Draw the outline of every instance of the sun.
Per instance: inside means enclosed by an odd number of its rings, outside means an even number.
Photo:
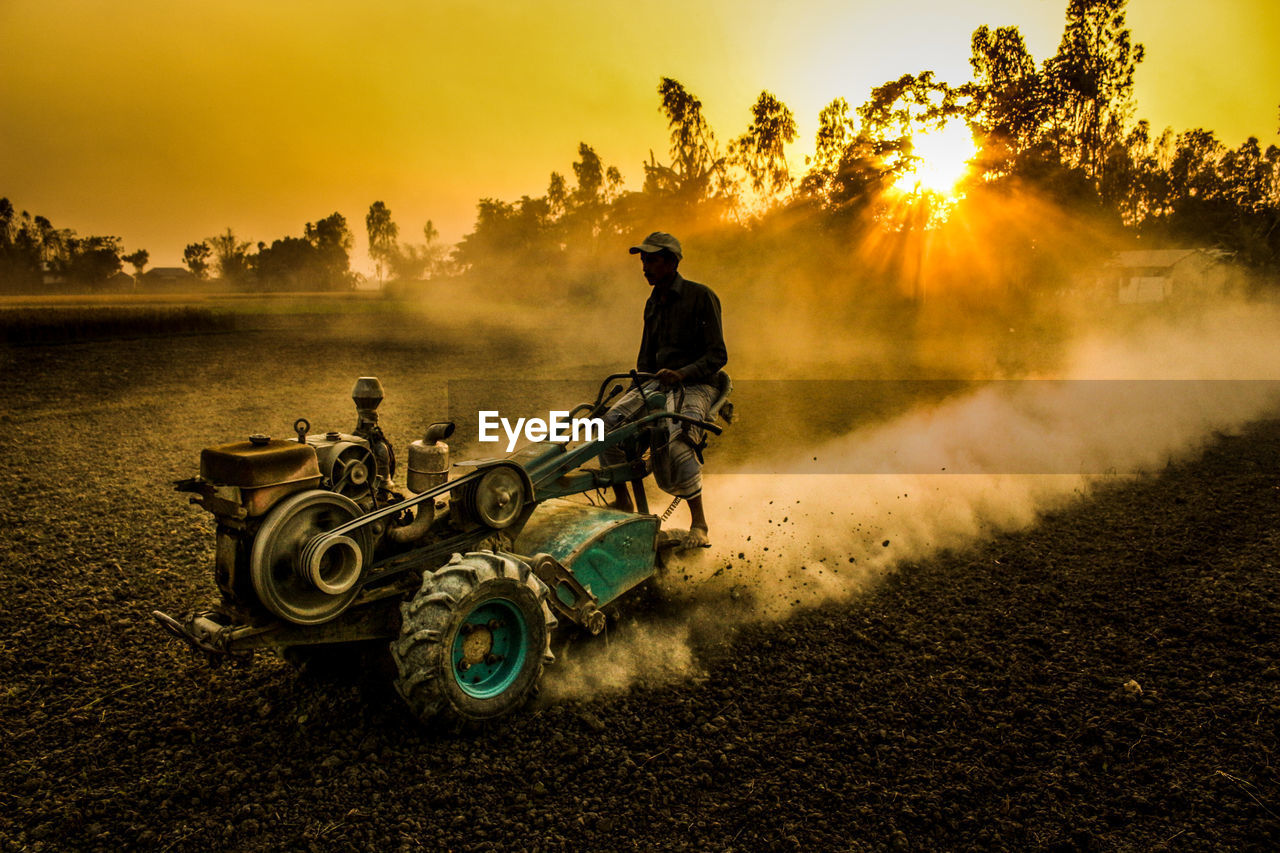
[[[956,186],[969,168],[969,161],[975,156],[976,151],[971,133],[962,122],[953,122],[938,130],[918,134],[913,137],[914,154],[919,158],[913,170],[904,173],[894,184],[898,189],[908,193],[926,191],[949,197],[954,196]]]

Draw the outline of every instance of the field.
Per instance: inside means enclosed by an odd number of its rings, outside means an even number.
[[[605,642],[573,650],[526,711],[477,733],[437,733],[421,727],[375,674],[300,675],[285,663],[261,656],[251,667],[209,669],[154,626],[150,610],[182,611],[212,598],[212,521],[170,486],[194,471],[201,447],[260,431],[283,435],[300,415],[320,428],[350,429],[355,415],[347,394],[356,375],[378,375],[387,391],[381,422],[398,449],[451,408],[461,380],[588,380],[627,360],[631,342],[607,352],[515,324],[481,333],[469,317],[443,328],[377,308],[378,332],[364,312],[258,321],[180,335],[104,334],[103,339],[2,349],[0,572],[0,709],[8,747],[0,771],[0,849],[460,850],[1273,849],[1280,832],[1280,560],[1280,421],[1272,411],[1145,476],[1108,478],[1041,509],[1032,520],[951,546],[888,557],[851,592],[811,599],[768,619],[750,584],[711,583],[743,572],[744,530],[721,515],[713,554],[668,578],[669,601],[635,608]],[[955,389],[927,386],[879,407],[879,418]],[[785,551],[771,564],[754,553],[751,572],[794,576]],[[743,436],[774,422],[745,410]],[[804,445],[799,432],[773,436],[773,448]],[[856,524],[833,503],[831,526]],[[742,455],[731,430],[721,459]],[[839,418],[825,417],[813,428],[834,435]],[[531,405],[539,385],[515,395]],[[464,434],[457,450],[479,450]]]

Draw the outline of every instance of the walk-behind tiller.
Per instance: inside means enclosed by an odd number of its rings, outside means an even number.
[[[359,416],[353,433],[310,434],[306,419],[295,421],[296,439],[273,439],[263,435],[202,450],[199,475],[176,485],[216,518],[215,576],[221,602],[178,619],[156,610],[159,623],[212,660],[247,659],[261,649],[294,659],[322,659],[356,643],[388,639],[396,689],[421,720],[483,721],[509,713],[524,704],[550,661],[552,633],[559,628],[598,634],[605,626],[604,608],[654,575],[669,537],[647,505],[642,481],[652,472],[652,451],[666,439],[672,419],[718,435],[731,416],[729,376],[717,375],[719,395],[705,422],[667,411],[667,394],[652,389],[651,376],[634,372],[607,376],[593,401],[572,409],[571,418],[598,418],[627,381],[643,391],[645,404],[634,417],[593,441],[531,443],[504,458],[450,463],[448,445],[453,423],[433,423],[409,448],[405,489],[396,484],[396,456],[377,422],[383,387],[375,377],[359,378],[352,393]],[[629,483],[638,511],[628,512],[565,498]],[[607,466],[599,457],[614,445],[623,449],[626,462]]]

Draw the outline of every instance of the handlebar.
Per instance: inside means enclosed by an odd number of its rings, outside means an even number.
[[[643,381],[657,378],[656,374],[640,372],[633,370],[628,372],[611,374],[602,381],[593,408],[597,408],[623,390],[621,386],[617,386],[606,397],[605,390],[611,381],[622,379],[631,379],[634,387],[640,387]]]

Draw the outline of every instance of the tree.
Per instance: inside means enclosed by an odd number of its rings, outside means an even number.
[[[397,244],[389,264],[394,279],[401,281],[414,281],[439,274],[444,264],[444,249],[439,243],[439,233],[432,221],[428,219],[422,230],[424,245]]]
[[[0,198],[0,285],[7,290],[34,290],[40,286],[44,267],[39,245],[31,239],[29,215],[24,212],[20,218],[7,198]]]
[[[850,117],[847,103],[842,98],[832,102],[821,113],[815,154],[810,171],[802,181],[801,190],[808,197],[817,199],[827,210],[840,213],[842,218],[856,218],[889,189],[901,174],[910,170],[917,158],[913,154],[912,137],[917,133],[940,127],[962,114],[958,91],[935,79],[933,72],[926,71],[915,75],[905,75],[873,89],[868,100],[856,110],[861,123],[856,125]]]
[[[206,241],[210,248],[221,278],[232,283],[241,283],[247,280],[249,269],[248,250],[251,245],[247,242],[241,242],[235,236],[230,227],[224,233],[210,238]]]
[[[1081,167],[1096,186],[1101,184],[1105,150],[1108,144],[1122,137],[1132,110],[1132,98],[1135,70],[1144,57],[1144,46],[1132,43],[1130,31],[1125,26],[1125,0],[1069,0],[1066,12],[1066,25],[1057,54],[1045,63],[1044,85],[1053,113],[1053,141],[1071,164]]]
[[[580,207],[595,206],[601,202],[601,195],[604,184],[604,165],[592,147],[581,141],[578,150],[580,159],[572,164],[577,185],[572,196],[573,206]]]
[[[841,160],[856,131],[855,125],[849,114],[849,106],[845,98],[837,98],[819,112],[819,126],[815,140],[815,153],[809,161],[810,168],[799,184],[802,195],[823,200],[828,198]]]
[[[430,263],[430,259],[424,247],[406,244],[397,246],[395,251],[389,262],[389,267],[395,281],[412,281],[422,279],[426,274]]]
[[[766,206],[791,186],[790,175],[784,147],[793,142],[798,134],[793,113],[769,91],[762,91],[751,109],[752,119],[745,133],[736,139],[730,147],[731,157],[747,173],[752,189]]]
[[[983,25],[972,35],[970,64],[974,73],[974,81],[962,90],[970,99],[967,109],[970,127],[978,141],[980,166],[988,176],[1008,175],[1016,161],[1039,137],[1049,113],[1049,107],[1044,88],[1044,81],[1017,27],[1001,27],[993,32]]]
[[[442,274],[446,268],[445,248],[439,241],[440,234],[433,224],[432,220],[428,220],[423,227],[424,245],[424,252],[426,260],[425,274],[430,277]]]
[[[962,113],[958,103],[958,92],[944,82],[936,80],[933,71],[924,71],[915,75],[907,74],[873,89],[869,98],[857,111],[862,123],[862,132],[883,144],[886,152],[896,152],[907,162],[912,158],[910,140],[916,133],[939,128]]]
[[[608,226],[610,207],[617,198],[622,182],[622,175],[616,167],[606,166],[590,144],[580,142],[578,148],[579,159],[571,163],[576,185],[570,192],[562,176],[553,172],[549,184],[547,198],[547,223],[555,243],[568,245],[585,241],[595,243]]]
[[[308,239],[294,237],[285,237],[273,241],[270,247],[260,244],[254,260],[254,269],[261,287],[277,290],[317,290],[317,280],[323,276],[324,272],[317,249]]]
[[[550,176],[546,198],[547,198],[550,215],[554,220],[559,220],[567,213],[570,207],[569,191],[564,176],[558,172],[553,171]]]
[[[104,285],[111,276],[121,271],[122,263],[120,256],[119,238],[112,236],[91,236],[84,238],[72,237],[69,241],[69,256],[65,271],[67,278],[91,289],[95,289]]]
[[[663,77],[658,88],[661,99],[661,110],[667,117],[670,134],[671,165],[659,164],[651,153],[650,161],[645,164],[644,192],[671,200],[688,211],[715,195],[726,197],[731,195],[726,168],[726,158],[719,154],[714,134],[702,113],[702,102],[689,92],[675,79]]]
[[[370,207],[366,217],[366,225],[369,243],[369,255],[374,260],[379,282],[383,282],[387,270],[396,259],[397,250],[398,226],[392,221],[390,209],[381,201],[375,201]]]
[[[1105,206],[1118,212],[1123,225],[1139,228],[1146,222],[1167,213],[1171,190],[1166,160],[1168,150],[1171,146],[1171,131],[1165,131],[1158,139],[1152,139],[1148,122],[1144,120],[1138,122],[1122,142],[1115,142],[1108,147],[1099,192]]]
[[[212,255],[212,250],[206,241],[186,245],[183,254],[184,262],[193,275],[198,279],[203,280],[208,277],[209,261]]]
[[[826,198],[826,206],[829,211],[845,219],[855,219],[865,211],[891,187],[904,167],[905,160],[898,156],[897,143],[873,138],[864,129],[849,141],[841,155],[829,183]],[[887,154],[894,156],[893,163],[886,159]]]
[[[523,196],[517,203],[510,203],[490,198],[482,199],[477,206],[477,219],[473,231],[461,240],[455,252],[456,261],[463,267],[486,269],[500,275],[516,269],[527,276],[529,269],[548,267],[551,256],[559,250],[546,237],[551,224],[549,204],[547,198]]]
[[[0,197],[0,248],[11,245],[16,234],[15,211],[11,202],[7,197]]]
[[[141,283],[143,273],[143,269],[149,261],[149,252],[144,249],[139,249],[130,254],[121,256],[122,262],[130,264],[134,267],[134,278],[137,283]]]
[[[69,259],[70,241],[74,236],[74,232],[55,229],[47,218],[37,214],[33,220],[35,240],[39,247],[42,264],[49,268],[66,263]]]
[[[305,227],[305,236],[318,253],[319,286],[325,289],[354,289],[356,279],[351,275],[349,254],[355,240],[341,213],[335,212],[313,224],[308,222]]]

